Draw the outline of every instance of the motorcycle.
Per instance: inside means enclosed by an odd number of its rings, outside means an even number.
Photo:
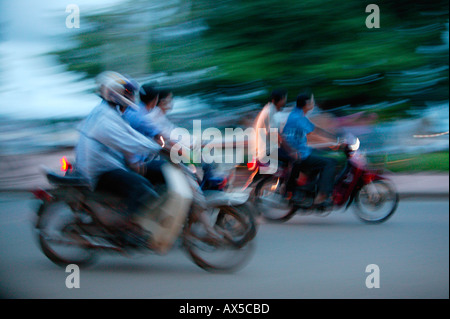
[[[399,202],[399,195],[391,181],[386,177],[375,171],[370,170],[365,156],[359,151],[360,143],[359,139],[353,136],[348,136],[345,142],[340,146],[346,157],[346,164],[335,180],[332,195],[332,205],[326,208],[314,205],[314,199],[317,194],[318,174],[311,174],[305,170],[301,170],[297,183],[293,198],[289,200],[285,195],[285,188],[290,172],[288,165],[282,165],[274,175],[264,175],[259,173],[259,168],[262,164],[258,162],[249,163],[249,169],[253,171],[244,188],[252,187],[251,197],[258,212],[267,220],[283,222],[288,220],[298,213],[302,215],[315,214],[322,216],[326,216],[333,211],[344,208],[344,212],[354,203],[356,216],[363,222],[374,224],[385,222],[394,214]]]
[[[139,233],[131,234],[133,240],[127,240],[106,222],[104,216],[113,216],[123,202],[120,198],[109,193],[98,191],[93,192],[89,189],[85,180],[77,174],[70,162],[64,157],[61,161],[64,175],[62,176],[44,167],[44,172],[52,188],[47,190],[39,189],[33,191],[34,196],[41,201],[37,214],[35,226],[39,245],[46,257],[59,266],[76,263],[79,267],[92,264],[101,252],[114,252],[128,256],[134,253],[155,253],[163,256],[179,243],[196,265],[210,272],[231,272],[242,268],[249,260],[254,249],[254,239],[256,235],[256,225],[248,200],[248,194],[215,190],[202,190],[200,186],[203,181],[187,166],[182,163],[174,164],[168,160],[161,168],[165,181],[165,186],[157,189],[160,194],[160,205],[133,218],[133,224],[138,225],[140,229]]]

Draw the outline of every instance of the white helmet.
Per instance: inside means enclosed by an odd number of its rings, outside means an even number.
[[[124,76],[119,73],[111,71],[105,71],[97,76],[96,81],[98,92],[101,97],[107,101],[123,106],[128,106],[136,109],[139,108],[135,105],[134,101],[130,100],[130,96],[137,90],[136,84],[131,80]]]

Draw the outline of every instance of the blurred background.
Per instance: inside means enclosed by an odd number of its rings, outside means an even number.
[[[299,92],[313,92],[318,105],[311,117],[318,125],[340,133],[352,132],[360,138],[361,146],[374,164],[394,172],[438,171],[448,173],[449,161],[449,6],[448,1],[432,1],[380,0],[376,2],[380,9],[380,28],[366,28],[366,6],[372,2],[349,0],[339,3],[329,0],[300,1],[288,0],[165,0],[129,0],[99,1],[77,0],[70,2],[51,0],[40,2],[30,0],[0,1],[0,189],[12,188],[31,183],[38,173],[29,168],[47,162],[49,154],[70,153],[78,138],[76,126],[101,100],[94,94],[94,76],[105,70],[113,70],[129,75],[140,83],[151,81],[172,89],[175,95],[174,108],[168,117],[179,125],[192,130],[192,119],[202,119],[202,127],[249,127],[266,101],[272,89],[282,87],[289,91],[287,115]],[[74,3],[80,8],[80,28],[66,28],[66,5]]]

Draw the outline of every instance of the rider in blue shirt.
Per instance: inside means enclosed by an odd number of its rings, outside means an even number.
[[[139,97],[140,99],[139,110],[134,110],[129,108],[124,112],[123,117],[130,125],[134,129],[150,139],[162,144],[159,138],[161,131],[151,114],[157,104],[159,95],[159,90],[154,87],[152,83],[146,83],[141,86],[139,90]],[[165,182],[161,167],[166,162],[152,158],[145,158],[145,155],[136,155],[141,158],[137,161],[140,165],[134,169],[154,184],[161,184]],[[169,145],[168,140],[165,145]]]
[[[124,111],[123,117],[131,126],[142,134],[150,138],[153,138],[160,133],[157,127],[156,123],[154,123],[152,117],[148,115],[155,107],[158,100],[158,91],[149,84],[144,84],[139,90],[139,94],[141,102],[139,104],[139,110],[128,108]]]
[[[330,197],[334,184],[335,171],[337,162],[333,159],[320,156],[314,154],[311,147],[307,143],[307,135],[314,132],[327,137],[335,138],[335,136],[320,128],[315,126],[305,115],[314,108],[314,97],[304,94],[300,94],[297,98],[296,106],[289,116],[282,133],[286,140],[297,152],[298,160],[294,163],[289,181],[286,188],[291,191],[295,188],[295,183],[299,173],[303,169],[311,171],[319,172],[318,193],[315,199],[314,204],[319,206],[332,204]]]
[[[314,131],[315,126],[305,115],[304,110],[296,107],[291,112],[289,116],[285,126],[283,130],[283,134],[288,143],[297,150],[300,159],[305,159],[311,155],[312,151],[311,147],[307,145],[307,135]]]

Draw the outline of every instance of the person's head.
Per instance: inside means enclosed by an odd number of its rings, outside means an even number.
[[[123,96],[127,99],[134,103],[135,103],[136,97],[136,93],[138,86],[132,81],[127,81],[124,85],[124,91]]]
[[[302,93],[297,96],[296,107],[303,110],[304,114],[308,113],[309,112],[314,109],[315,104],[314,97],[312,94],[308,94]]]
[[[171,90],[167,89],[162,89],[159,91],[159,95],[157,105],[161,110],[165,113],[169,112],[172,108],[173,106],[172,100],[173,98],[173,94]]]
[[[105,71],[98,76],[96,80],[98,87],[98,92],[101,97],[111,105],[118,105],[122,108],[125,108],[131,105],[134,105],[135,97],[135,93],[137,86],[133,80],[129,79],[121,74],[116,72],[110,71]]]
[[[152,83],[145,83],[147,84],[143,84],[139,90],[139,96],[141,101],[145,106],[148,110],[152,109],[156,106],[158,99],[158,95],[159,97],[158,91],[154,86]]]
[[[287,91],[282,89],[275,89],[277,90],[273,90],[269,98],[269,101],[275,105],[278,110],[279,110],[285,106],[286,105],[287,97]]]

